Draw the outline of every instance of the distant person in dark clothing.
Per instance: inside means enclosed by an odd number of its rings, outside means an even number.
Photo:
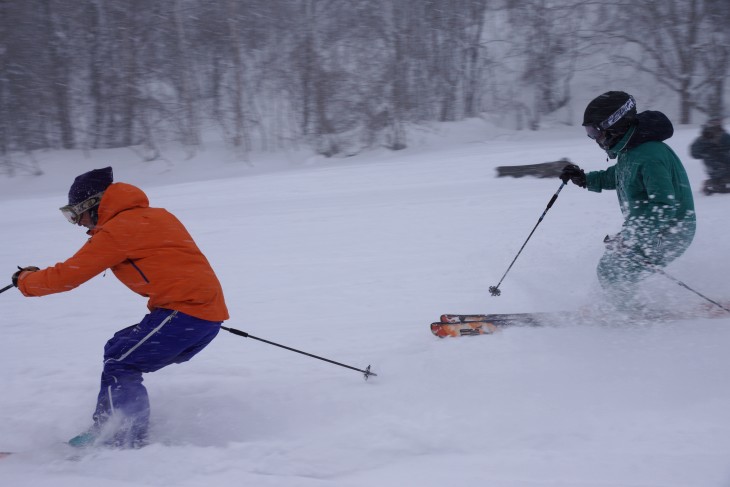
[[[703,186],[703,192],[707,195],[715,193],[730,193],[730,135],[725,131],[719,118],[712,118],[703,126],[701,135],[691,144],[690,151],[692,158],[703,160],[708,177]]]

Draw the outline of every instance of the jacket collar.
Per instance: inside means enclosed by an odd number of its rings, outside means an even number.
[[[627,149],[630,141],[636,130],[636,126],[632,126],[622,138],[616,144],[606,151],[610,159],[616,159],[619,153]]]

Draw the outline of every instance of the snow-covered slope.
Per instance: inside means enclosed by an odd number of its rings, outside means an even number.
[[[630,486],[730,486],[730,389],[727,378],[730,319],[698,320],[651,326],[617,322],[615,327],[577,324],[541,329],[509,329],[495,336],[438,340],[427,328],[442,312],[506,312],[573,309],[599,300],[594,270],[605,234],[617,231],[621,220],[614,193],[591,194],[572,185],[565,188],[502,284],[502,297],[490,297],[487,288],[497,283],[560,183],[557,179],[496,179],[495,166],[551,161],[566,157],[590,170],[606,167],[605,156],[577,127],[487,136],[477,122],[468,122],[422,136],[412,149],[396,153],[379,151],[333,162],[292,156],[253,156],[249,164],[234,163],[226,153],[210,148],[187,160],[172,157],[173,163],[142,163],[129,151],[39,154],[44,176],[0,178],[1,266],[9,279],[16,265],[48,266],[71,255],[84,241],[83,230],[67,224],[58,211],[75,174],[112,163],[117,179],[142,186],[154,206],[165,206],[185,223],[220,275],[232,316],[227,324],[260,337],[361,368],[370,364],[379,376],[365,382],[359,373],[224,332],[195,360],[145,376],[152,404],[154,444],[139,451],[98,451],[69,462],[60,444],[88,426],[97,391],[103,345],[115,330],[139,321],[146,305],[107,273],[69,293],[28,300],[13,289],[1,295],[0,449],[22,452],[0,461],[0,486],[321,486],[354,487],[417,486],[583,487]],[[669,142],[684,160],[695,190],[700,227],[693,247],[666,271],[711,297],[729,298],[727,244],[730,197],[701,195],[702,166],[686,154],[697,127],[682,127]],[[658,303],[696,303],[700,299],[665,278],[653,279]]]

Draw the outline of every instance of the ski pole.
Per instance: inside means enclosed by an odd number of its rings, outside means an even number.
[[[0,293],[2,293],[14,287],[14,286],[15,285],[11,284],[7,286],[1,289],[0,288]]]
[[[221,329],[225,330],[235,335],[253,339],[288,350],[327,362],[343,367],[360,372],[364,374],[364,379],[367,380],[371,376],[377,376],[377,374],[370,371],[370,365],[367,366],[365,370],[363,370],[322,357],[305,352],[286,346],[251,335],[249,333],[233,328],[221,326]]]
[[[550,208],[552,207],[562,189],[566,186],[567,182],[563,182],[554,194],[547,205],[547,206],[534,227],[511,263],[496,286],[490,286],[489,291],[492,296],[500,296],[501,294],[499,287],[506,276],[512,267],[527,243],[535,231],[537,227],[541,222]]]
[[[662,269],[656,266],[652,266],[654,271],[663,275],[669,279],[673,281],[682,287],[690,291],[709,302],[717,306],[723,310],[730,313],[730,309],[711,299],[705,296],[699,292],[693,289],[687,285],[683,282],[675,278],[667,273]]]

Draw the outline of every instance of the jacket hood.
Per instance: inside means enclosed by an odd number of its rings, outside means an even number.
[[[615,145],[606,151],[611,159],[616,158],[619,152],[636,147],[646,142],[655,141],[663,141],[672,137],[674,130],[671,122],[666,115],[658,111],[645,111],[638,114],[636,123],[632,126],[623,138]]]
[[[626,148],[629,149],[650,141],[663,141],[672,137],[674,130],[671,122],[666,115],[658,111],[645,111],[637,115],[636,131],[630,141],[627,143]]]
[[[149,207],[149,200],[145,193],[140,189],[135,186],[125,183],[113,183],[105,191],[99,206],[98,215],[98,223],[95,229],[96,231],[115,216],[124,211],[135,208],[145,208]]]

